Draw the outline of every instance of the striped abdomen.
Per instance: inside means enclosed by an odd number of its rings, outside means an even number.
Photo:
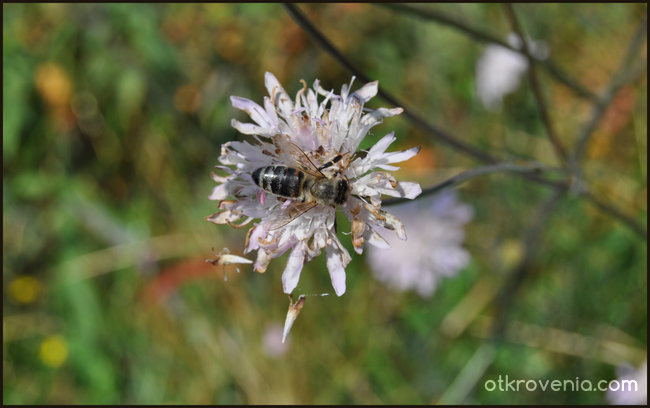
[[[302,185],[306,175],[300,170],[286,166],[276,165],[259,168],[252,173],[252,177],[255,184],[266,191],[279,196],[289,198],[298,198],[302,196]]]

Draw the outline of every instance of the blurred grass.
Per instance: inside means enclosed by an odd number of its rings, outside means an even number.
[[[312,44],[278,4],[137,5],[4,4],[3,13],[3,402],[8,404],[51,403],[425,403],[438,401],[482,344],[479,320],[470,319],[468,329],[453,337],[440,328],[443,321],[481,279],[500,281],[519,256],[521,235],[546,189],[506,175],[491,175],[463,185],[461,196],[475,208],[476,216],[466,235],[473,262],[457,278],[443,281],[432,299],[391,291],[373,279],[362,257],[355,256],[347,270],[348,288],[344,297],[310,297],[292,331],[287,355],[265,355],[262,339],[269,323],[283,323],[288,301],[280,286],[285,257],[273,262],[262,276],[247,269],[222,271],[202,262],[224,246],[241,254],[245,232],[209,224],[202,219],[216,209],[207,198],[213,185],[208,172],[217,161],[221,143],[239,138],[229,119],[245,117],[230,106],[230,94],[262,101],[264,70],[274,72],[291,95],[301,87],[298,80],[319,78],[326,88],[339,88],[350,75]],[[301,6],[325,34],[384,88],[401,97],[431,121],[492,152],[557,165],[526,83],[506,98],[502,112],[486,112],[475,92],[475,64],[484,46],[455,31],[367,4],[319,4]],[[531,276],[518,294],[510,316],[513,322],[557,329],[645,351],[647,340],[647,245],[625,227],[575,197],[564,200],[547,225]],[[643,5],[520,5],[520,17],[531,37],[549,42],[552,60],[595,92],[606,84],[647,6]],[[584,170],[595,192],[647,222],[647,79],[622,89],[591,140]],[[615,379],[614,359],[569,355],[505,338],[482,379],[461,403],[603,403],[603,393],[502,393],[485,391],[481,382],[504,373],[517,378]],[[399,147],[424,146],[420,158],[404,165],[403,175],[430,186],[443,175],[476,163],[437,144],[400,116],[374,129],[362,148],[395,129]],[[542,79],[559,135],[571,146],[591,107],[544,74]],[[509,28],[498,4],[428,5],[505,38]],[[298,290],[302,293],[331,292],[323,258],[306,265]],[[490,306],[475,311],[483,319],[492,315]]]

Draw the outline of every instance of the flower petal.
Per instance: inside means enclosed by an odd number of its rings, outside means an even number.
[[[257,225],[249,230],[247,236],[244,253],[248,253],[252,251],[260,248],[259,242],[261,238],[263,240],[266,238],[267,232],[262,225]]]
[[[278,118],[276,110],[270,98],[265,96],[264,99],[264,107],[268,117],[274,127],[278,124]]]
[[[398,107],[390,109],[384,108],[379,108],[363,116],[361,120],[361,124],[369,128],[383,121],[383,118],[395,116],[401,114],[404,108]]]
[[[234,213],[231,211],[224,211],[216,212],[206,218],[206,220],[214,223],[219,224],[234,223],[239,220],[243,216]]]
[[[414,147],[403,151],[389,152],[385,152],[386,150],[396,139],[393,132],[391,132],[378,141],[367,153],[366,157],[360,160],[355,160],[352,164],[355,174],[362,175],[376,167],[382,168],[388,170],[398,169],[393,166],[386,166],[390,163],[395,163],[405,161],[416,155],[420,149],[419,147]]]
[[[366,233],[366,239],[368,243],[378,248],[384,249],[388,249],[390,248],[390,244],[377,232],[371,229],[369,229]]]
[[[250,264],[254,262],[250,260],[236,255],[228,254],[224,254],[219,257],[218,263],[219,265],[234,264]]]
[[[210,200],[221,200],[225,199],[228,195],[228,192],[226,188],[227,184],[223,183],[224,184],[217,185],[213,190],[211,194],[208,198]]]
[[[269,72],[265,72],[265,85],[273,103],[279,110],[281,114],[285,119],[290,117],[291,113],[294,109],[294,105],[287,93],[274,75]]]
[[[364,103],[368,101],[376,95],[378,91],[378,81],[374,81],[366,84],[352,94],[360,99]]]
[[[405,229],[403,223],[396,217],[388,212],[382,211],[382,214],[385,219],[384,223],[384,227],[395,230],[399,238],[403,240],[407,240]]]
[[[352,186],[355,194],[367,195],[372,197],[377,195],[382,194],[394,197],[399,197],[412,199],[418,196],[422,191],[420,185],[414,182],[399,182],[395,184],[395,180],[389,175],[392,178],[388,178],[386,173],[382,172],[373,172],[355,181]]]
[[[395,152],[385,153],[383,157],[386,163],[396,163],[405,161],[411,158],[419,153],[421,147],[417,146],[403,151],[399,151]]]
[[[381,139],[374,145],[371,148],[368,152],[367,157],[372,157],[379,158],[386,150],[396,139],[394,132],[390,132]]]
[[[265,128],[274,128],[275,126],[268,114],[263,108],[256,103],[248,99],[235,96],[230,97],[232,106],[245,112],[259,125]]]
[[[272,258],[267,252],[267,251],[261,248],[259,248],[257,253],[257,257],[256,261],[254,265],[254,270],[259,273],[264,273],[266,270]]]
[[[331,246],[327,246],[326,249],[327,264],[333,287],[337,296],[340,296],[344,294],[346,289],[346,280],[345,267],[342,260],[342,255],[339,249]]]
[[[298,244],[293,249],[289,257],[284,271],[282,275],[283,289],[285,293],[289,294],[294,290],[298,283],[301,271],[303,267],[305,256],[303,244]]]
[[[282,343],[284,343],[297,317],[301,310],[304,305],[306,297],[304,295],[300,295],[298,299],[295,303],[291,302],[290,303],[287,315],[285,321],[282,338]]]
[[[403,198],[413,199],[422,193],[421,187],[418,183],[414,182],[398,182],[398,192],[400,193],[399,197],[405,197]]]
[[[257,135],[269,137],[273,136],[276,133],[274,129],[264,128],[253,124],[247,123],[243,123],[235,119],[231,119],[231,126],[240,132],[244,134],[253,135]]]

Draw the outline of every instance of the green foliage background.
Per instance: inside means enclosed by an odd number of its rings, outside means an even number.
[[[484,330],[494,312],[489,288],[499,286],[521,255],[521,238],[539,203],[551,191],[513,176],[494,174],[472,180],[459,189],[462,200],[475,207],[475,220],[468,225],[466,244],[473,262],[455,278],[443,281],[432,299],[396,292],[375,281],[362,256],[356,256],[347,268],[348,284],[345,296],[311,297],[293,328],[287,353],[276,357],[264,352],[263,337],[267,328],[283,324],[288,302],[280,280],[286,257],[273,261],[265,274],[227,269],[226,274],[203,261],[224,246],[241,255],[245,232],[208,223],[203,218],[217,209],[207,198],[214,184],[208,175],[218,160],[221,143],[241,138],[230,125],[230,118],[246,119],[230,105],[230,94],[262,101],[264,71],[274,72],[290,94],[317,78],[329,89],[350,81],[350,74],[314,44],[278,4],[103,4],[3,4],[3,403],[141,403],[603,403],[603,392],[487,392],[482,384],[501,375],[530,379],[615,379],[617,364],[639,365],[645,358],[647,338],[647,243],[628,228],[577,197],[565,197],[547,224],[532,267],[508,314],[508,333],[482,372],[472,355],[490,343]],[[327,37],[381,85],[431,121],[485,150],[510,159],[534,159],[551,166],[558,166],[526,78],[498,112],[486,111],[475,92],[475,64],[485,46],[454,30],[370,4],[316,4],[300,6]],[[522,24],[532,38],[547,41],[554,62],[594,92],[601,91],[622,59],[626,46],[647,9],[645,4],[589,5],[517,5]],[[647,77],[622,88],[589,142],[584,172],[595,194],[647,225]],[[367,147],[393,129],[398,137],[397,148],[422,145],[421,157],[400,173],[427,186],[479,163],[434,141],[401,115],[374,129],[362,147]],[[592,107],[545,73],[540,77],[559,136],[570,147]],[[425,5],[504,38],[510,30],[500,4]],[[305,267],[297,293],[332,292],[324,259],[316,259]],[[552,328],[584,339],[567,345]],[[460,380],[462,371],[478,375],[475,383]],[[376,97],[369,107],[388,106]],[[457,307],[472,304],[471,315]]]

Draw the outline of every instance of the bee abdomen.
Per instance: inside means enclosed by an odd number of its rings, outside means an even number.
[[[252,174],[252,178],[254,182],[254,184],[261,187],[260,182],[260,176],[263,171],[266,168],[257,168]]]
[[[269,166],[256,169],[252,174],[253,182],[264,190],[279,196],[290,198],[295,198],[300,196],[301,186],[304,177],[304,173],[294,168],[279,165],[277,166]]]

